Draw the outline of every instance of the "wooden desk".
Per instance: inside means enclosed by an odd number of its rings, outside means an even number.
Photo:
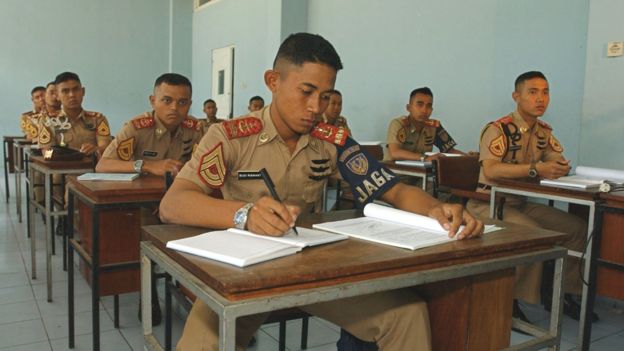
[[[114,295],[114,315],[115,327],[119,328],[118,294],[140,290],[139,255],[139,243],[141,220],[140,207],[158,204],[165,192],[165,178],[152,176],[142,176],[130,182],[94,181],[79,181],[74,177],[68,178],[68,214],[78,209],[80,221],[79,228],[80,240],[74,240],[74,215],[68,216],[67,232],[69,237],[68,254],[68,305],[69,327],[69,347],[74,348],[74,296],[73,253],[75,249],[81,258],[81,270],[92,287],[92,300],[93,350],[99,350],[99,302],[100,296]]]
[[[29,220],[28,227],[31,234],[31,252],[32,278],[36,280],[36,256],[35,252],[36,248],[35,231],[34,209],[37,208],[42,212],[46,219],[45,224],[47,280],[47,298],[48,302],[52,302],[52,280],[51,257],[53,253],[54,237],[54,227],[53,216],[61,216],[69,213],[63,207],[55,211],[52,197],[53,193],[53,175],[83,174],[82,173],[93,171],[93,158],[89,157],[76,161],[49,161],[44,159],[43,156],[31,156],[30,170],[29,174],[30,178],[30,183],[34,184],[33,175],[36,171],[42,173],[44,177],[44,185],[45,199],[43,204],[39,204],[34,198],[34,191],[31,185],[29,192],[30,202],[29,200],[28,216]],[[66,237],[64,234],[63,240],[65,248]],[[61,186],[63,195],[65,191],[64,186]],[[66,256],[62,261],[66,262]],[[64,249],[63,256],[66,252]]]
[[[206,229],[175,225],[143,226],[141,248],[142,307],[144,332],[147,349],[162,349],[152,334],[150,305],[151,263],[155,262],[166,272],[194,293],[220,316],[220,350],[234,350],[235,320],[241,316],[424,284],[421,292],[428,300],[434,348],[442,350],[498,350],[509,345],[515,267],[521,264],[556,259],[555,290],[549,331],[539,330],[514,320],[513,325],[541,336],[521,346],[539,346],[558,345],[560,340],[561,291],[561,275],[566,249],[554,246],[565,238],[564,234],[509,225],[509,229],[492,234],[480,239],[459,241],[413,251],[352,239],[303,250],[298,254],[254,265],[244,269],[164,248],[165,242],[203,233]],[[356,211],[340,211],[302,217],[299,224],[305,227],[317,222],[354,217]]]
[[[3,159],[5,183],[6,197],[6,203],[8,203],[10,194],[8,175],[14,171],[14,161],[13,140],[15,139],[24,138],[24,136],[3,136]]]
[[[599,191],[593,191],[550,187],[542,186],[535,182],[507,179],[509,180],[499,180],[496,185],[492,186],[490,194],[490,218],[494,218],[495,202],[497,194],[511,194],[530,197],[564,202],[588,206],[589,212],[587,235],[588,240],[586,257],[583,276],[584,281],[589,281],[591,268],[593,241],[588,239],[591,237],[595,223],[595,219],[596,203],[599,199],[600,195]],[[591,329],[591,313],[587,313],[588,293],[589,287],[584,283],[581,300],[581,309],[577,345],[580,350],[587,350],[589,345],[589,337],[585,335],[587,330]],[[581,257],[581,253],[570,251],[569,254],[577,257]]]
[[[422,180],[422,189],[426,191],[427,189],[427,179],[433,176],[434,172],[434,168],[433,165],[423,166],[422,167],[416,166],[400,165],[395,163],[395,161],[384,161],[383,164],[397,174],[402,175],[419,178]]]

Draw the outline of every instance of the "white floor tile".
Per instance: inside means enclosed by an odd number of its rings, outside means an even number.
[[[26,285],[26,286],[13,287],[0,289],[0,305],[10,303],[14,303],[21,302],[30,301],[34,300],[34,297],[31,286]]]
[[[122,336],[119,331],[115,330],[102,332],[100,336],[100,351],[128,351],[132,350],[126,341]],[[75,337],[75,349],[69,349],[68,344],[68,338],[66,338],[51,340],[52,348],[55,351],[83,351],[92,350],[92,333]]]
[[[42,322],[39,318],[35,320],[32,320],[8,324],[0,325],[0,348],[27,344],[45,341],[48,339]]]
[[[4,348],[0,349],[0,351],[52,351],[51,346],[49,342],[45,341],[46,342],[41,342],[23,345],[15,346],[7,348]]]
[[[6,304],[0,305],[0,324],[12,323],[17,322],[36,319],[39,319],[40,317],[39,311],[36,304],[32,302],[17,302],[19,303]]]
[[[42,318],[49,338],[50,339],[68,338],[68,315],[49,315]],[[75,335],[92,334],[93,329],[92,322],[92,315],[91,310],[87,312],[76,313],[74,322],[75,328]],[[114,330],[113,322],[109,315],[100,310],[100,332]]]

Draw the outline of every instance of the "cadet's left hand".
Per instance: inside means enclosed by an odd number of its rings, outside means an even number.
[[[428,216],[437,220],[449,233],[449,237],[453,237],[457,234],[457,239],[471,238],[480,236],[483,232],[484,226],[480,220],[476,219],[466,210],[461,205],[442,203],[430,209]],[[457,233],[459,227],[463,224],[466,227],[459,233]]]
[[[93,144],[87,143],[83,143],[79,151],[87,155],[89,155],[96,151],[97,151],[97,146]]]

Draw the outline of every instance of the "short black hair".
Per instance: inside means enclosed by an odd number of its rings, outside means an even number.
[[[174,73],[165,73],[157,78],[154,84],[154,89],[164,83],[169,85],[180,86],[180,85],[189,87],[192,95],[192,85],[189,79],[184,76],[180,74]]]
[[[329,93],[332,94],[338,95],[342,97],[342,95],[340,91],[336,89],[334,89]]]
[[[55,81],[52,81],[46,84],[46,89],[51,85],[56,85]]]
[[[340,57],[330,42],[319,35],[307,33],[296,33],[288,36],[281,44],[273,63],[274,68],[279,60],[285,60],[300,67],[305,63],[318,63],[325,64],[333,68],[337,71],[341,70],[343,67]]]
[[[31,97],[35,92],[40,91],[44,91],[45,93],[46,88],[42,86],[38,86],[34,87],[31,91]]]
[[[212,99],[209,99],[205,100],[202,106],[204,106],[208,103],[211,102],[215,104],[216,106],[216,102]]]
[[[514,85],[515,90],[517,91],[520,85],[526,81],[529,80],[536,78],[540,78],[547,81],[547,79],[543,73],[539,71],[529,71],[519,75],[516,79]]]
[[[262,101],[263,105],[264,103],[264,99],[260,96],[254,96],[249,99],[249,104],[250,104],[254,101]]]
[[[415,89],[409,95],[410,100],[417,94],[422,94],[427,95],[433,98],[433,94],[430,88],[428,87],[423,87]]]
[[[79,83],[81,83],[79,76],[75,73],[71,72],[63,72],[56,76],[54,83],[56,85],[67,81],[74,80],[78,82]]]

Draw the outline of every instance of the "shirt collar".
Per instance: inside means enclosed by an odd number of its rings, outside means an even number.
[[[262,145],[267,144],[273,140],[277,138],[280,140],[282,140],[278,133],[271,117],[270,109],[271,105],[270,103],[269,105],[265,106],[262,110],[251,113],[250,115],[255,117],[260,118],[263,124],[263,128],[258,139],[258,145]],[[295,153],[299,150],[305,148],[310,142],[310,135],[311,134],[307,133],[300,136]]]

